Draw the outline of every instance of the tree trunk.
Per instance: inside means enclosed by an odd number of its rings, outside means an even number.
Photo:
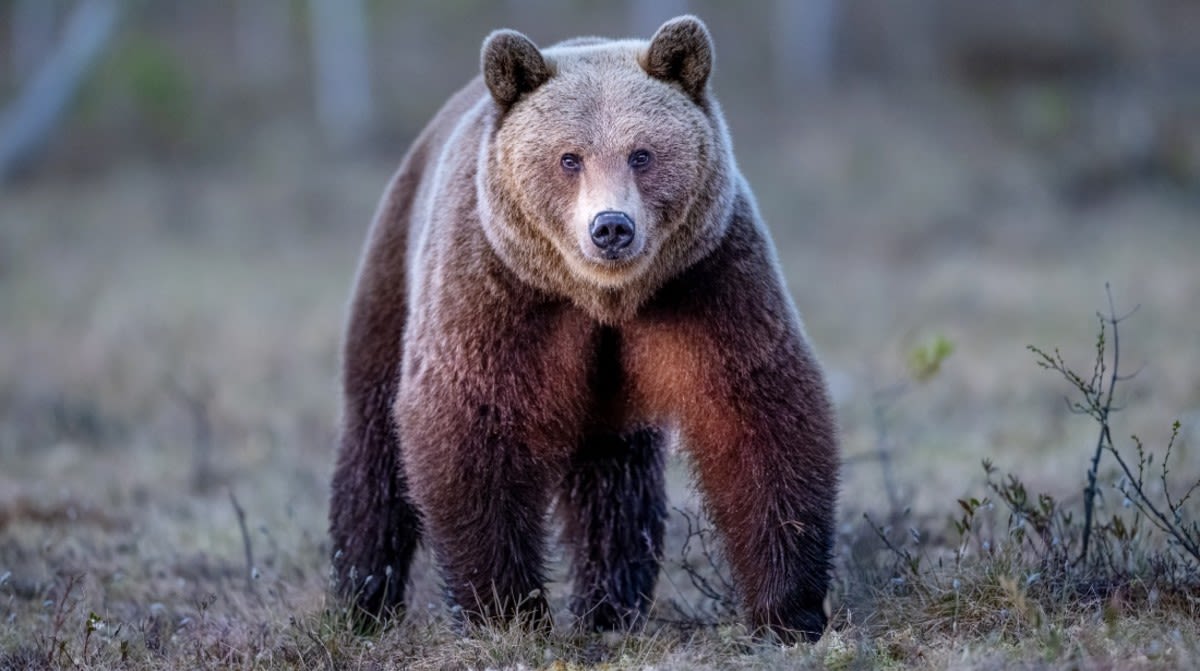
[[[18,81],[24,80],[33,73],[37,65],[51,48],[55,24],[55,4],[48,0],[18,0],[13,4],[11,18],[11,62],[14,79]]]
[[[291,4],[280,0],[238,0],[235,6],[235,38],[237,58],[247,83],[253,85],[267,84],[280,78],[289,69],[290,61],[289,41],[291,26]]]
[[[828,86],[834,74],[835,41],[838,19],[838,0],[775,0],[771,25],[771,42],[774,55],[774,70],[778,91],[793,92],[799,89],[821,89]]]
[[[643,38],[649,38],[658,27],[666,21],[677,16],[688,13],[688,0],[630,0],[630,31],[632,36]]]
[[[317,119],[330,142],[340,148],[346,148],[365,139],[371,128],[373,113],[368,50],[368,37],[363,0],[310,0],[312,51],[314,62],[314,88]]]
[[[115,30],[120,14],[118,0],[82,0],[70,16],[58,44],[10,106],[0,114],[0,182],[6,181],[28,163],[46,142],[89,72],[99,59]]]

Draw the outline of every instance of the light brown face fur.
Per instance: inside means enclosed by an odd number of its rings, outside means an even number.
[[[729,167],[732,161],[721,114],[706,89],[713,56],[707,32],[656,36],[649,42],[635,41],[570,43],[541,51],[515,32],[496,34],[484,44],[484,78],[500,106],[481,160],[480,198],[494,210],[482,219],[489,239],[499,255],[528,283],[567,297],[602,322],[615,323],[625,320],[663,283],[710,251],[723,233],[733,187]],[[589,225],[603,211],[623,212],[634,221],[634,240],[614,259],[593,242]]]
[[[713,133],[701,109],[670,84],[649,77],[636,62],[636,45],[566,47],[552,58],[557,73],[545,84],[513,108],[497,132],[499,169],[511,179],[511,193],[522,214],[540,235],[550,240],[572,274],[597,287],[618,288],[637,280],[654,261],[665,241],[679,228],[704,177],[701,156],[712,152]],[[624,212],[633,219],[636,233],[627,258],[607,260],[591,238],[588,228],[595,216],[605,210]],[[574,157],[575,171],[562,166],[563,156]],[[632,167],[630,158],[646,160],[645,166]]]

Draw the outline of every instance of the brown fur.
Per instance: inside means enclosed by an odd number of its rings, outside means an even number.
[[[836,427],[821,373],[784,286],[764,225],[735,166],[720,109],[707,88],[713,53],[707,31],[697,19],[683,16],[664,25],[650,42],[580,39],[542,51],[513,31],[496,32],[484,42],[481,77],[450,100],[407,155],[376,216],[360,269],[346,337],[342,445],[333,484],[331,527],[341,588],[364,612],[386,616],[400,607],[413,550],[422,538],[435,550],[449,597],[469,620],[546,614],[543,565],[546,513],[556,499],[574,559],[575,595],[571,605],[586,627],[609,628],[634,624],[646,613],[656,578],[665,512],[662,428],[677,426],[694,460],[702,494],[725,545],[751,626],[813,641],[822,632],[837,487]],[[629,211],[640,235],[627,259],[597,261],[584,229],[596,208]],[[565,153],[576,155],[582,168],[566,171],[558,158]],[[653,161],[636,169],[628,156],[647,150]]]

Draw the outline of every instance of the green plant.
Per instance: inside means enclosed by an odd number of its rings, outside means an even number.
[[[1051,354],[1035,346],[1028,347],[1038,358],[1038,366],[1058,373],[1073,386],[1081,398],[1067,401],[1071,411],[1091,417],[1098,426],[1098,434],[1087,475],[1087,484],[1084,490],[1084,514],[1078,563],[1088,561],[1091,539],[1096,528],[1095,511],[1099,491],[1097,482],[1101,458],[1106,453],[1112,456],[1124,478],[1116,486],[1126,500],[1136,507],[1140,515],[1168,537],[1170,543],[1184,553],[1193,568],[1200,568],[1200,520],[1188,516],[1185,505],[1200,484],[1200,478],[1192,483],[1181,496],[1173,497],[1168,480],[1170,455],[1178,436],[1180,424],[1176,420],[1161,465],[1162,500],[1155,499],[1145,486],[1147,471],[1153,464],[1154,457],[1136,435],[1131,436],[1137,455],[1136,465],[1132,467],[1112,438],[1111,415],[1119,409],[1114,404],[1116,386],[1136,374],[1122,375],[1119,368],[1120,356],[1119,325],[1137,311],[1137,306],[1118,317],[1110,288],[1106,283],[1108,313],[1097,313],[1099,328],[1092,371],[1087,378],[1070,368],[1057,348]],[[1115,518],[1106,528],[1120,539],[1136,536],[1138,519],[1131,528]],[[1111,329],[1111,349],[1105,336]]]

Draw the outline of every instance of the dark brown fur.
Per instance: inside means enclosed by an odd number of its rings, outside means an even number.
[[[367,613],[386,616],[401,607],[412,553],[422,539],[435,551],[449,597],[469,620],[544,615],[545,515],[556,499],[575,570],[572,609],[589,628],[632,626],[645,615],[655,587],[665,514],[662,429],[676,425],[696,467],[701,493],[721,534],[750,626],[814,641],[823,630],[838,469],[834,418],[818,363],[809,349],[749,190],[736,171],[721,113],[707,86],[712,60],[711,39],[698,19],[685,17],[666,23],[649,43],[578,40],[542,52],[512,30],[495,33],[483,45],[482,76],[448,102],[406,157],[375,218],[359,274],[345,344],[342,445],[333,484],[331,524],[340,589]],[[589,260],[579,228],[589,205],[616,199],[635,209],[646,251],[610,265]],[[634,171],[624,161],[634,147],[652,150],[654,164]],[[562,152],[578,152],[585,170],[564,173],[557,159]]]

